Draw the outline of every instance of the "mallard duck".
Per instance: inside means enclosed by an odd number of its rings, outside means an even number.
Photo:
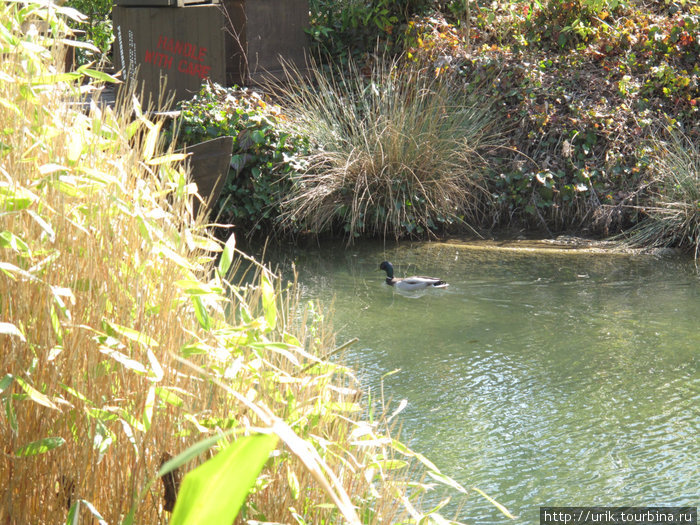
[[[421,276],[415,276],[404,278],[395,278],[392,264],[387,261],[383,261],[379,267],[380,270],[384,270],[387,274],[386,283],[391,286],[403,291],[412,291],[430,288],[443,288],[448,286],[448,283],[438,278]]]

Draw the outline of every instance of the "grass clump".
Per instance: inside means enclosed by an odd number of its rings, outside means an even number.
[[[419,467],[437,480],[466,492],[425,458],[411,451],[392,436],[388,417],[372,410],[364,421],[359,386],[350,370],[327,359],[334,345],[326,321],[298,303],[293,288],[282,292],[279,280],[262,266],[247,286],[231,284],[225,277],[246,256],[236,251],[233,237],[222,246],[192,214],[193,187],[179,163],[184,157],[162,149],[161,122],[150,121],[137,105],[115,110],[94,107],[84,114],[78,92],[91,88],[80,73],[64,74],[56,60],[66,29],[62,16],[73,11],[36,1],[0,3],[0,130],[0,396],[2,407],[0,474],[0,523],[104,522],[117,524],[169,522],[169,505],[158,477],[164,461],[207,439],[204,451],[179,467],[187,471],[245,437],[261,434],[275,434],[274,448],[240,513],[242,519],[290,523],[384,523],[430,519],[414,502],[429,485],[409,482]],[[42,34],[36,30],[35,21],[46,21]]]
[[[351,64],[347,75],[338,72],[324,73],[321,68],[313,67],[310,81],[292,73],[292,87],[285,92],[285,110],[294,131],[309,138],[311,150],[306,158],[307,168],[294,177],[292,190],[282,203],[283,219],[289,227],[302,225],[316,232],[342,230],[352,239],[362,235],[400,238],[439,232],[454,223],[481,224],[488,213],[489,196],[484,184],[482,154],[494,144],[493,122],[486,103],[475,96],[432,74],[391,61],[379,62],[370,73]]]
[[[633,245],[649,248],[658,248],[675,246],[692,251],[697,259],[700,254],[700,148],[687,137],[679,132],[673,132],[668,140],[654,139],[653,146],[656,156],[656,160],[652,168],[654,173],[648,203],[643,206],[644,219],[629,232],[628,242]]]

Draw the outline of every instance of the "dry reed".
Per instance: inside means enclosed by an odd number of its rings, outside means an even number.
[[[46,524],[64,521],[69,511],[111,523],[168,523],[161,484],[154,481],[164,454],[175,455],[200,439],[231,429],[242,436],[264,426],[280,435],[281,444],[263,472],[240,519],[316,523],[388,523],[424,517],[407,498],[420,484],[410,488],[405,474],[412,463],[439,477],[435,466],[394,439],[388,417],[363,422],[360,387],[349,369],[317,356],[328,355],[334,343],[326,321],[304,317],[293,288],[282,292],[278,278],[259,265],[255,285],[235,286],[224,279],[235,251],[232,240],[224,247],[209,235],[201,219],[192,219],[193,186],[176,162],[181,158],[163,149],[159,133],[162,123],[150,121],[135,104],[113,110],[93,105],[86,114],[78,103],[81,74],[62,74],[56,65],[59,51],[54,45],[67,31],[61,17],[72,12],[39,2],[1,4],[0,121],[4,133],[0,139],[0,398],[5,413],[0,429],[3,453],[0,459],[0,524]],[[33,20],[46,20],[50,29],[41,39],[31,30]],[[394,461],[402,457],[406,468]]]
[[[623,236],[627,245],[652,249],[676,246],[693,252],[696,260],[700,255],[700,147],[679,131],[673,131],[666,139],[656,138],[651,142],[655,155],[655,161],[652,165],[654,176],[649,185],[649,202],[640,209],[646,215],[638,224]]]

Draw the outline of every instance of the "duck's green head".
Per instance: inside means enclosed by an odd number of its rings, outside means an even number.
[[[393,267],[391,263],[387,261],[383,261],[380,265],[378,269],[383,270],[386,272],[388,278],[391,279],[394,277],[394,272]]]

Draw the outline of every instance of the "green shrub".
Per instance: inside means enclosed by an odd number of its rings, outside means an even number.
[[[85,19],[81,22],[75,21],[71,23],[72,28],[78,31],[77,36],[79,41],[86,42],[96,47],[97,51],[82,47],[76,47],[76,62],[80,65],[92,62],[99,62],[109,55],[111,45],[114,39],[111,15],[113,0],[67,0],[66,6],[74,8],[84,15]]]
[[[362,0],[310,0],[311,23],[308,32],[322,54],[333,57],[337,60],[373,52],[378,49],[382,52],[401,52],[403,29],[413,15],[424,13],[437,2],[431,0],[373,0],[369,2]]]
[[[214,209],[214,215],[218,215],[218,220],[254,231],[270,225],[277,216],[279,199],[289,190],[289,175],[303,166],[298,156],[306,150],[306,140],[297,135],[282,131],[281,124],[285,117],[278,106],[267,103],[259,93],[248,89],[224,88],[216,84],[207,84],[193,99],[180,103],[181,114],[176,124],[176,136],[180,146],[197,143],[217,137],[229,135],[234,137],[233,153],[230,170],[219,200]]]
[[[506,2],[499,4],[499,8],[507,11],[510,16],[506,26],[499,29],[513,39],[517,48],[536,47],[559,49],[571,49],[591,41],[609,29],[604,20],[611,14],[625,7],[628,2],[621,0],[545,0],[532,2]],[[488,14],[482,22],[490,23]]]
[[[315,68],[312,82],[295,75],[292,88],[287,92],[286,109],[293,130],[309,137],[313,148],[306,157],[307,165],[302,173],[292,175],[294,184],[282,203],[284,221],[287,226],[302,224],[316,232],[331,231],[339,227],[352,239],[361,235],[402,237],[419,236],[441,231],[457,221],[476,225],[483,224],[490,207],[482,176],[483,154],[494,145],[493,123],[487,106],[477,93],[469,94],[434,76],[408,67],[398,67],[396,62],[380,63],[367,80],[353,64],[348,75],[337,73],[326,76]]]

